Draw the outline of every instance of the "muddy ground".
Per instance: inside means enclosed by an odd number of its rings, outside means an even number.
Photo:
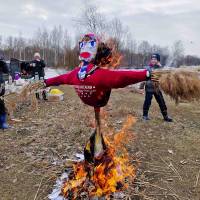
[[[127,89],[121,89],[112,91],[110,102],[106,108],[108,126],[113,126],[115,130],[119,130],[129,114],[138,118],[137,122],[131,128],[135,139],[130,141],[127,147],[131,160],[136,156],[140,162],[135,181],[125,193],[129,196],[129,199],[140,199],[151,200],[155,199],[200,200],[200,194],[200,104],[196,103],[182,103],[177,106],[171,100],[167,98],[167,102],[170,114],[174,119],[174,123],[167,123],[163,121],[157,105],[154,100],[150,112],[151,121],[145,122],[141,121],[141,113],[144,96],[140,94],[136,94]],[[90,107],[83,105],[71,87],[63,86],[61,88],[65,93],[65,101],[56,103],[40,101],[38,111],[32,112],[26,106],[20,109],[15,115],[16,119],[21,119],[21,122],[12,123],[13,128],[9,130],[0,132],[0,200],[38,200],[47,199],[47,196],[51,191],[56,179],[65,169],[63,162],[67,159],[74,159],[74,154],[82,152],[85,143],[89,137],[91,132],[91,125],[93,121],[93,111]]]

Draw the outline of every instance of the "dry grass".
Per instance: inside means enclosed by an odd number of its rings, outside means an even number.
[[[193,103],[181,103],[176,107],[172,101],[165,97],[169,112],[175,122],[170,124],[163,122],[157,103],[153,100],[151,108],[149,113],[152,120],[145,122],[140,120],[142,112],[142,105],[144,100],[144,96],[140,94],[133,94],[127,89],[113,90],[108,106],[105,109],[108,114],[104,121],[102,121],[104,134],[111,134],[121,129],[129,113],[139,118],[135,125],[130,130],[135,139],[126,145],[134,165],[135,155],[140,160],[140,164],[137,174],[137,178],[125,193],[133,200],[148,200],[152,199],[159,200],[189,199],[194,200],[199,200],[200,192],[199,170],[200,168],[200,137],[199,104]],[[0,133],[0,200],[32,200],[35,198],[38,200],[48,200],[47,195],[51,192],[57,178],[66,168],[64,162],[67,166],[69,160],[75,159],[74,154],[81,153],[92,131],[91,127],[93,120],[93,109],[83,104],[75,93],[73,88],[66,86],[59,87],[65,94],[64,102],[56,102],[40,101],[38,107],[38,112],[30,112],[26,106],[14,113],[16,118],[21,120],[21,122],[10,122],[13,128]],[[168,153],[170,149],[174,153]]]
[[[177,70],[168,72],[170,71],[164,72],[166,71],[160,72],[159,70],[160,76],[159,83],[162,90],[174,100],[178,103],[181,100],[185,100],[189,101],[198,100],[200,99],[200,83],[199,74],[194,72]]]

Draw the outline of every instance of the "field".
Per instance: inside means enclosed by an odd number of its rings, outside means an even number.
[[[125,89],[113,90],[109,104],[104,108],[107,115],[107,124],[117,130],[121,128],[128,115],[134,115],[138,120],[131,128],[134,138],[127,146],[128,151],[130,156],[130,160],[136,157],[140,161],[136,179],[134,183],[125,193],[129,199],[144,200],[162,199],[173,200],[200,200],[200,194],[200,104],[183,102],[176,106],[167,96],[166,98],[170,116],[174,118],[174,123],[167,123],[163,121],[157,104],[154,99],[150,112],[151,121],[145,122],[141,120],[142,107],[144,96],[133,92],[127,88]],[[51,191],[56,179],[65,169],[64,164],[66,159],[74,159],[74,154],[82,152],[84,145],[91,133],[91,125],[93,121],[93,109],[83,104],[76,95],[73,89],[67,86],[60,87],[65,93],[65,101],[56,103],[40,101],[38,111],[30,112],[29,108],[25,106],[16,112],[15,117],[21,121],[13,123],[10,130],[0,132],[0,200],[38,200],[47,199],[47,196]]]

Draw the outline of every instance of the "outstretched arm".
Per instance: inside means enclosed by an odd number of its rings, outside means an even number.
[[[144,81],[146,80],[148,73],[148,71],[146,70],[113,70],[99,69],[94,73],[96,74],[92,75],[85,80],[86,83],[87,81],[87,84],[91,83],[96,83],[95,86],[102,88],[122,88],[127,86],[133,84]]]
[[[83,80],[79,80],[77,76],[78,70],[76,70],[76,69],[71,72],[67,74],[62,75],[52,78],[45,80],[46,85],[49,86],[64,84],[75,85],[87,85],[94,86],[100,88],[110,89],[115,88],[122,88],[127,86],[133,84],[144,81],[146,79],[148,72],[147,70],[126,70],[128,71],[117,70],[97,69],[94,73]]]
[[[65,74],[55,77],[47,79],[45,81],[46,86],[57,86],[63,84],[75,85],[75,84],[74,80],[76,79],[76,75],[75,71],[77,70],[74,70],[70,72],[66,74]]]

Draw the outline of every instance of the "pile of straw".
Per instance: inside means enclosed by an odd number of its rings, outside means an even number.
[[[200,76],[198,72],[188,71],[179,70],[169,71],[163,71],[154,72],[159,76],[159,83],[160,87],[164,92],[164,93],[168,95],[174,100],[175,100],[177,104],[180,100],[192,101],[196,100],[200,100]]]
[[[38,102],[36,98],[35,93],[38,89],[42,89],[43,88],[43,84],[40,82],[36,82],[38,83],[31,83],[27,85],[25,85],[23,89],[18,93],[11,93],[4,96],[4,100],[6,107],[7,111],[9,114],[11,118],[13,118],[13,114],[17,109],[17,108],[26,103],[30,103],[30,107],[31,111],[37,111],[38,109]]]

